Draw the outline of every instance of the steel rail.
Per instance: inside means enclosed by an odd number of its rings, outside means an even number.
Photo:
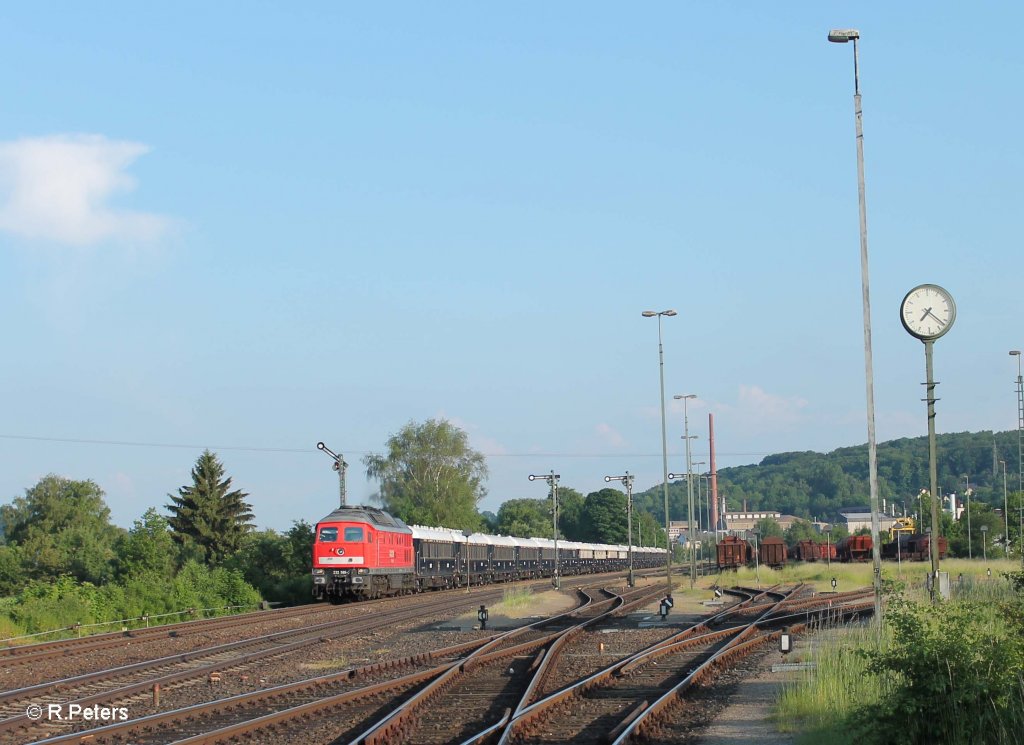
[[[184,708],[154,714],[129,721],[57,736],[41,741],[36,745],[78,742],[83,736],[90,736],[90,742],[103,742],[106,738],[123,739],[141,731],[150,731],[183,719],[195,719],[217,713],[222,710],[268,702],[286,695],[353,680],[391,669],[426,664],[434,660],[459,656],[491,641],[493,636],[394,660],[389,660],[256,691],[192,705]],[[378,684],[358,688],[335,695],[346,696],[368,691],[375,693],[374,687],[400,681],[405,685],[411,685],[427,676],[440,674],[453,663],[446,663]],[[229,727],[243,726],[247,722],[241,722]]]
[[[413,711],[445,688],[461,674],[467,672],[480,662],[479,658],[504,641],[496,640],[472,653],[462,662],[451,667],[422,690],[382,720],[376,723],[352,740],[353,745],[375,745],[380,742],[387,743],[411,717]],[[547,621],[529,625],[526,629],[569,616],[592,604],[592,600],[581,608],[569,613],[560,614]],[[537,647],[547,640],[537,640]]]
[[[752,650],[756,647],[778,637],[781,632],[771,632],[757,637],[755,631],[761,621],[766,619],[783,602],[780,602],[758,619],[750,623],[742,633],[738,635],[702,664],[650,705],[638,716],[617,736],[611,745],[624,745],[645,726],[652,726],[656,717],[663,714],[694,683],[709,673],[711,669]],[[859,614],[861,609],[851,609],[848,613]]]
[[[381,619],[364,617],[331,622],[302,629],[295,629],[210,647],[32,686],[0,694],[0,703],[6,704],[28,698],[39,704],[39,697],[59,693],[68,689],[164,666],[189,662],[260,644],[274,643],[298,636],[311,637],[256,652],[148,679],[62,703],[76,703],[84,705],[108,702],[136,694],[157,684],[163,686],[191,678],[200,678],[218,670],[251,662],[271,656],[290,653],[321,641],[373,628],[380,624]],[[391,614],[391,622],[399,622],[414,619],[434,609],[446,609],[451,607],[451,598],[440,598],[435,601],[411,607],[404,607]],[[0,720],[0,732],[29,728],[36,725],[25,713]],[[497,595],[498,590],[491,590],[492,594]]]
[[[0,667],[34,662],[53,657],[74,655],[90,651],[120,646],[127,641],[133,643],[159,641],[168,638],[177,638],[224,627],[243,626],[256,622],[275,622],[328,612],[332,609],[322,606],[301,606],[297,608],[278,609],[192,620],[176,623],[89,635],[78,638],[59,639],[27,645],[0,647]]]
[[[517,728],[524,726],[552,706],[582,693],[612,676],[622,676],[653,658],[695,646],[716,643],[730,636],[741,637],[750,633],[750,629],[756,622],[733,628],[711,631],[708,627],[726,620],[731,616],[749,610],[753,601],[767,592],[783,598],[766,611],[762,606],[762,618],[808,589],[806,585],[799,585],[786,592],[778,591],[773,588],[763,591],[740,587],[725,589],[727,593],[747,598],[746,600],[698,622],[676,634],[624,659],[615,662],[603,669],[542,699],[520,708],[502,734],[499,745],[507,745]],[[633,711],[630,717],[639,719],[646,706],[645,701],[643,706]],[[730,644],[737,643],[735,638]]]
[[[736,605],[723,609],[710,617],[696,622],[689,627],[639,652],[617,661],[585,678],[561,689],[540,700],[521,704],[499,740],[499,745],[507,745],[517,726],[521,726],[533,718],[542,710],[558,702],[579,694],[618,671],[622,667],[654,650],[677,643],[685,643],[697,638],[706,638],[706,644],[720,637],[738,633],[736,628],[711,633],[707,627],[711,624],[721,622],[753,601],[761,593],[740,588],[728,588],[725,593],[746,598]],[[709,637],[700,636],[700,631],[708,631]]]

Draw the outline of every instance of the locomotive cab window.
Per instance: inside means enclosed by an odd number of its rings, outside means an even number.
[[[363,529],[359,527],[344,527],[344,541],[349,542],[363,542]]]
[[[336,542],[338,539],[338,529],[335,527],[325,527],[320,529],[319,536],[319,542],[326,543]]]

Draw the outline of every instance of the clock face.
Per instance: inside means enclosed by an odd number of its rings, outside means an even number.
[[[905,297],[901,305],[900,314],[903,325],[910,334],[922,340],[930,340],[938,338],[947,332],[954,322],[956,314],[955,304],[951,295],[944,288],[931,284],[926,284],[913,288]]]

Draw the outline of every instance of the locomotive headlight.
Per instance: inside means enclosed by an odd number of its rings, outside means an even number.
[[[325,574],[325,570],[322,568],[313,568],[312,570],[312,574],[315,575],[321,575]]]

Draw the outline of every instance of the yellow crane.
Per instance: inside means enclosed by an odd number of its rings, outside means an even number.
[[[915,533],[916,527],[913,519],[909,517],[902,517],[896,519],[890,527],[888,531],[890,542],[897,540],[898,536],[903,535],[909,536]]]

